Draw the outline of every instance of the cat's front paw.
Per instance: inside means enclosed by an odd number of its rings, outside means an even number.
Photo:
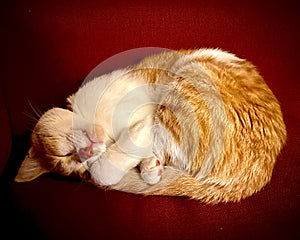
[[[155,157],[151,158],[145,159],[141,162],[140,166],[141,176],[143,180],[147,183],[151,185],[158,183],[161,179],[162,174],[163,170],[163,165],[162,165],[160,160],[159,160]]]

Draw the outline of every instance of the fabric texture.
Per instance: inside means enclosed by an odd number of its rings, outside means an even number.
[[[2,174],[0,190],[3,233],[7,232],[12,237],[30,237],[36,239],[219,239],[299,239],[300,189],[300,112],[300,80],[299,56],[300,52],[299,8],[296,1],[223,1],[219,0],[209,1],[79,1],[55,0],[47,1],[28,0],[24,1],[1,1],[1,28],[3,32],[1,39],[1,84],[3,96],[0,100],[1,126],[1,150],[0,169],[7,164]],[[260,192],[238,203],[207,205],[200,202],[182,198],[155,196],[146,197],[114,191],[104,191],[75,179],[49,175],[41,177],[29,183],[14,183],[13,179],[30,145],[29,136],[39,112],[43,112],[52,107],[64,105],[66,97],[77,90],[83,80],[95,66],[114,55],[127,50],[142,47],[159,47],[171,49],[183,49],[209,47],[218,48],[229,51],[249,60],[256,66],[273,92],[281,103],[288,134],[287,143],[276,163],[271,182]],[[117,63],[106,63],[107,70],[116,66],[124,66],[121,58]],[[8,162],[6,163],[11,143],[12,148]],[[10,225],[14,231],[8,231]]]
[[[7,112],[3,97],[2,88],[0,88],[0,117],[1,115],[0,122],[0,135],[2,139],[0,146],[0,176],[6,164],[10,154],[11,145],[12,141],[11,136],[11,129],[9,125],[9,121]]]

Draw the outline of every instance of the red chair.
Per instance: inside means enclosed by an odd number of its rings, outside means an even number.
[[[19,237],[35,239],[296,239],[300,237],[299,225],[300,169],[300,116],[299,112],[300,106],[300,72],[299,61],[300,47],[299,8],[297,4],[287,0],[263,1],[159,1],[32,1],[1,1],[1,55],[0,128],[1,141],[0,148],[0,171],[1,175],[0,196],[1,235],[9,234],[10,238]],[[234,53],[253,62],[261,73],[281,104],[288,132],[288,141],[277,162],[271,182],[260,192],[238,203],[207,205],[200,202],[182,198],[155,196],[146,197],[115,191],[104,191],[75,179],[50,175],[46,175],[27,183],[14,183],[13,179],[30,145],[29,137],[35,121],[31,116],[35,117],[34,108],[42,112],[54,106],[63,106],[68,95],[75,92],[89,72],[98,64],[111,56],[126,50],[141,47],[161,47],[173,49],[211,47],[217,47]]]

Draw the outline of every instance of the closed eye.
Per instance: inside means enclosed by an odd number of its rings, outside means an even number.
[[[73,153],[71,152],[69,153],[68,153],[64,155],[57,155],[57,154],[53,156],[58,157],[69,157],[73,155]]]
[[[67,156],[65,157],[69,156],[72,156],[74,154],[70,152],[71,153],[69,153],[63,156]]]

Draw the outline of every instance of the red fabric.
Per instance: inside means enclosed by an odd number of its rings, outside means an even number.
[[[1,115],[0,122],[0,135],[2,140],[0,146],[0,176],[6,164],[9,157],[11,146],[11,128],[10,130],[8,115],[5,107],[6,107],[3,101],[4,100],[3,97],[2,89],[0,87],[0,117]]]
[[[1,1],[1,27],[4,33],[1,38],[2,53],[1,68],[1,82],[3,89],[5,106],[3,116],[9,118],[9,124],[4,124],[5,131],[13,133],[13,147],[10,159],[1,178],[1,205],[5,213],[1,216],[5,221],[6,225],[13,226],[15,232],[8,232],[13,236],[28,236],[35,238],[59,239],[63,238],[82,239],[96,238],[111,239],[258,239],[283,239],[300,237],[297,223],[299,219],[300,173],[300,134],[299,59],[300,49],[299,8],[296,1],[222,1],[100,1],[30,1]],[[87,184],[69,179],[46,176],[25,184],[17,184],[12,182],[15,173],[29,146],[28,132],[33,127],[33,122],[28,115],[35,115],[31,105],[43,111],[51,107],[63,105],[66,96],[76,90],[89,72],[98,64],[113,55],[129,49],[149,46],[176,49],[184,48],[217,47],[230,51],[253,62],[261,73],[281,103],[288,132],[288,141],[276,165],[271,183],[257,194],[239,203],[222,204],[211,206],[182,198],[160,197],[144,197],[118,192],[105,192]],[[9,135],[5,134],[4,141],[11,142]]]

